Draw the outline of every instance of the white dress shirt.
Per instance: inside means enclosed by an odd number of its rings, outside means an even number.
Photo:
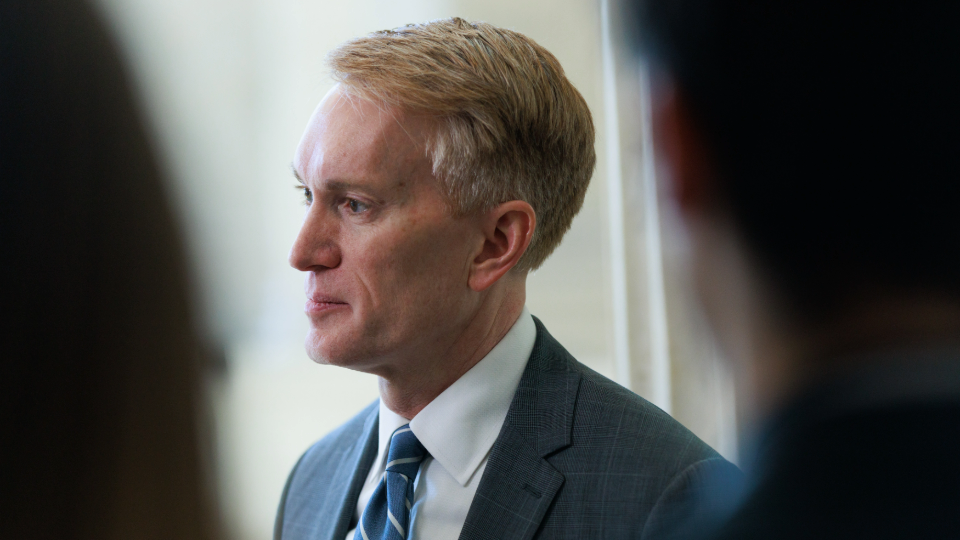
[[[441,540],[455,540],[459,536],[485,467],[490,450],[500,431],[536,339],[536,327],[530,314],[525,307],[520,316],[506,335],[484,358],[431,402],[410,421],[389,410],[381,400],[379,408],[378,453],[357,501],[355,519],[358,520],[384,473],[390,437],[397,428],[409,422],[412,431],[430,455],[422,464],[415,482],[410,531],[406,539]],[[345,540],[353,540],[355,531],[351,529]]]

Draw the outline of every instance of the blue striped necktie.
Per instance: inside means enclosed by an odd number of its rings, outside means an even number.
[[[409,423],[397,429],[391,437],[388,455],[388,460],[382,480],[373,493],[361,517],[353,540],[404,540],[409,532],[410,512],[413,496],[413,484],[421,463],[427,454],[425,449],[410,429]]]

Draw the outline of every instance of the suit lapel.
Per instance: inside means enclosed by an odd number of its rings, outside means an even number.
[[[352,449],[345,454],[342,465],[338,467],[330,481],[332,486],[347,486],[340,498],[334,502],[327,515],[335,515],[339,518],[326,522],[319,531],[318,538],[324,540],[343,540],[350,529],[355,515],[357,501],[367,476],[378,451],[378,435],[379,409],[375,408],[364,424],[363,436],[359,438]]]
[[[570,444],[575,403],[580,382],[580,373],[572,368],[572,358],[547,332],[540,321],[534,317],[537,328],[537,339],[500,433],[492,448],[484,473],[460,536],[460,540],[528,540],[533,537],[564,480],[563,475],[551,466],[544,458]]]

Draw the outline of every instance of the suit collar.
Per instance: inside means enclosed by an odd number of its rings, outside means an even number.
[[[491,451],[485,471],[461,532],[460,540],[529,540],[535,533],[565,479],[545,458],[571,444],[574,411],[581,375],[574,367],[574,360],[549,334],[539,320],[534,318],[537,329],[537,339],[509,410],[505,423]]]
[[[538,456],[544,457],[571,444],[574,410],[581,377],[580,372],[574,368],[574,359],[547,331],[541,321],[534,316],[537,332],[537,339],[507,416],[506,423],[533,446]]]
[[[332,485],[348,486],[338,503],[334,515],[338,516],[336,520],[330,520],[328,524],[318,537],[327,540],[342,540],[351,528],[356,511],[356,504],[363,486],[377,453],[377,435],[379,420],[379,410],[378,406],[372,406],[363,426],[363,436],[359,438],[347,454],[349,461],[337,469],[330,481]]]

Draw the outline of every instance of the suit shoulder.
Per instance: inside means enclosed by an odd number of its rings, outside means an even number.
[[[365,434],[365,430],[369,428],[367,424],[372,416],[378,411],[380,400],[376,400],[349,420],[310,446],[303,455],[296,469],[310,468],[312,463],[328,463],[331,457],[348,451]]]
[[[344,494],[353,490],[359,493],[359,484],[366,475],[366,470],[358,470],[364,466],[368,468],[377,447],[370,435],[376,427],[378,404],[376,400],[351,419],[312,445],[302,456],[290,473],[281,496],[275,523],[274,538],[312,538],[319,535],[318,531],[325,530],[339,523],[330,521],[329,515],[340,511],[338,505]]]
[[[613,452],[613,461],[621,460],[625,463],[644,463],[655,468],[667,477],[672,477],[696,462],[720,457],[715,451],[679,422],[655,405],[626,388],[591,369],[578,361],[548,332],[542,322],[535,318],[538,334],[537,343],[531,358],[535,369],[545,373],[576,373],[580,380],[575,402],[572,441],[573,447],[594,448],[604,453]]]
[[[611,431],[617,438],[632,441],[634,450],[650,459],[651,452],[667,462],[673,462],[673,470],[678,472],[697,462],[710,459],[719,458],[719,454],[687,428],[667,413],[642,397],[575,360],[573,368],[581,372],[581,384],[576,406],[577,424],[581,424],[581,428],[600,428]]]

